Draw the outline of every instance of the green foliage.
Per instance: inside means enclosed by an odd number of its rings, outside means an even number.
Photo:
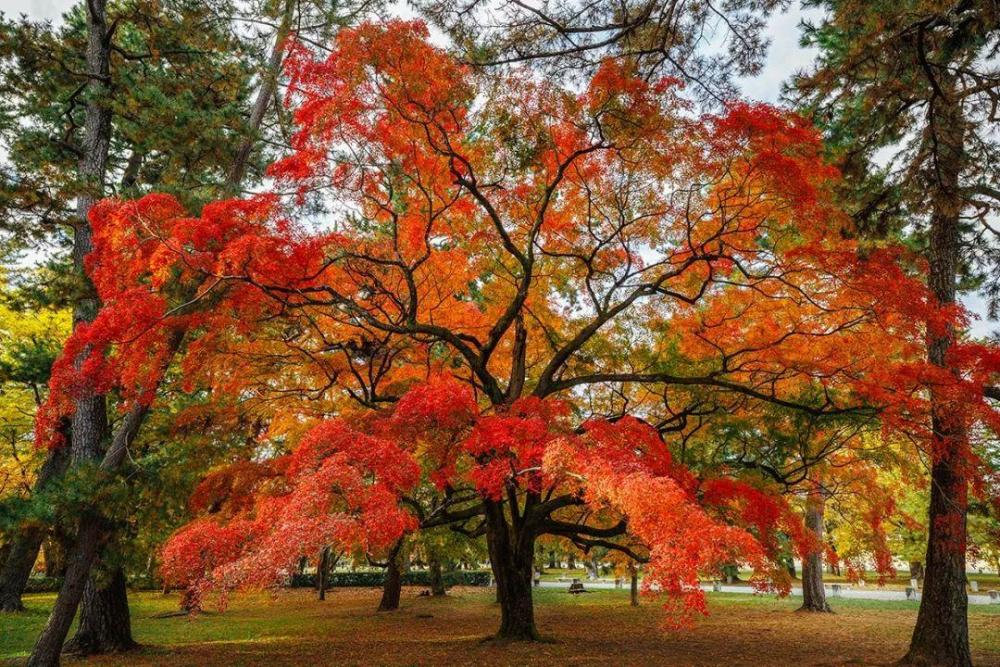
[[[824,132],[831,156],[839,165],[845,177],[840,193],[863,234],[869,238],[902,237],[915,249],[927,249],[928,195],[939,168],[939,140],[929,113],[945,104],[954,105],[963,121],[961,151],[946,158],[959,168],[964,211],[960,225],[964,248],[958,276],[962,290],[980,289],[995,312],[1000,292],[1000,252],[994,242],[997,234],[990,220],[1000,209],[1000,145],[996,137],[994,108],[1000,86],[993,61],[1000,38],[1000,15],[992,3],[909,0],[902,2],[843,0],[810,0],[807,4],[824,10],[822,19],[805,25],[803,44],[820,50],[814,66],[795,78],[787,93]]]

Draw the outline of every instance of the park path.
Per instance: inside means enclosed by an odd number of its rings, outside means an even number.
[[[827,593],[832,599],[838,597],[845,598],[890,601],[907,601],[906,593],[902,591],[873,589],[869,590],[841,586],[839,595],[835,594],[830,585],[826,585]],[[585,589],[616,589],[614,581],[600,580],[594,581],[582,580]],[[753,594],[753,589],[748,586],[734,585],[721,585],[721,592],[730,593]],[[989,596],[985,594],[970,594],[968,598],[969,604],[984,605],[991,603]],[[543,588],[559,588],[568,589],[569,582],[546,580],[542,580],[539,585]],[[802,596],[802,591],[800,587],[792,587],[791,596]],[[710,592],[714,589],[712,584],[702,584],[703,590]],[[627,589],[627,581],[623,588]]]

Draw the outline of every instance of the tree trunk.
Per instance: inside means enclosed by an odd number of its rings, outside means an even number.
[[[105,519],[94,509],[83,512],[79,520],[79,526],[75,540],[68,554],[65,578],[47,622],[36,642],[27,667],[50,667],[59,665],[59,654],[78,607],[92,567],[102,546],[106,543],[110,534],[110,529]],[[128,443],[133,440],[148,410],[148,406],[136,403],[122,419],[109,448],[100,464],[100,469],[105,472],[116,470],[125,458]],[[181,335],[177,334],[170,344],[179,344]]]
[[[557,566],[555,556],[555,551],[550,549],[549,554],[549,569],[557,569]]]
[[[322,548],[320,556],[316,579],[318,594],[318,599],[321,601],[325,600],[327,584],[327,574],[329,566],[330,546]]]
[[[28,667],[49,667],[58,666],[62,645],[76,614],[90,571],[99,549],[106,536],[106,528],[100,517],[87,513],[81,520],[74,547],[69,554],[65,579],[45,627],[35,645],[32,654],[27,663]]]
[[[443,579],[441,562],[436,555],[431,555],[429,559],[429,573],[431,593],[434,597],[446,596],[446,589]]]
[[[569,553],[567,557],[567,570],[576,570],[576,561],[575,554]]]
[[[73,329],[95,319],[99,306],[99,299],[84,270],[84,258],[92,250],[92,233],[87,216],[95,202],[103,196],[111,134],[112,111],[108,101],[111,97],[110,64],[111,39],[106,22],[106,0],[90,0],[86,5],[87,37],[86,65],[88,76],[83,141],[78,173],[83,189],[77,199],[72,258],[82,288],[73,309]],[[73,553],[69,560],[66,577],[48,621],[35,646],[29,665],[43,667],[58,665],[62,645],[77,610],[90,569],[106,536],[107,528],[104,521],[96,515],[86,511],[81,517]],[[105,398],[90,391],[77,398],[70,428],[70,457],[75,462],[94,460],[101,455],[107,432],[107,420]]]
[[[106,0],[90,0],[86,3],[88,36],[87,62],[89,97],[85,115],[83,149],[78,172],[88,190],[77,199],[77,223],[74,235],[73,259],[75,268],[82,274],[84,258],[91,248],[91,232],[87,216],[92,205],[102,195],[111,135],[111,108],[107,101],[111,95],[110,56],[112,41],[106,22]],[[81,514],[76,540],[68,554],[65,579],[47,623],[36,643],[28,663],[30,667],[50,667],[59,665],[59,653],[79,605],[87,579],[99,550],[108,537],[108,528],[99,514],[91,511]],[[296,2],[286,0],[283,15],[251,115],[247,131],[227,180],[227,192],[236,193],[245,177],[248,158],[262,123],[268,100],[273,96],[281,66],[284,42],[289,32]],[[76,401],[76,410],[72,422],[72,451],[91,449],[99,453],[101,440],[93,438],[107,429],[104,396],[88,396]],[[116,470],[124,459],[126,446],[136,437],[149,406],[136,405],[128,412],[101,464],[108,471]],[[74,326],[95,316],[99,305],[91,287],[74,307]],[[179,348],[184,333],[176,330],[172,343],[174,351]],[[98,415],[104,415],[104,421],[96,428]],[[84,286],[90,286],[84,275]]]
[[[118,653],[137,648],[138,644],[132,639],[129,607],[128,607],[126,578],[122,567],[116,567],[108,582],[102,582],[93,576],[88,581],[84,589],[79,626],[76,635],[63,648],[64,652],[82,656],[109,653]]]
[[[515,535],[506,519],[503,504],[495,501],[485,501],[488,546],[491,565],[497,587],[498,601],[501,607],[501,625],[496,637],[503,640],[524,641],[538,640],[539,636],[534,620],[532,592],[532,578],[535,534],[523,524]]]
[[[910,665],[971,667],[965,581],[967,526],[969,443],[960,404],[938,387],[932,386],[930,391],[933,435],[931,446],[931,494],[929,510],[929,528],[924,583],[917,620],[908,653],[901,662]],[[954,90],[954,80],[945,74],[939,82],[943,94],[932,99],[929,109],[929,131],[933,133],[934,169],[928,183],[931,194],[931,217],[928,248],[929,286],[940,304],[947,306],[955,303],[960,257],[960,217],[964,202],[960,189],[960,178],[964,161],[965,120],[960,105],[950,93]],[[955,340],[955,331],[950,326],[944,331],[928,330],[928,361],[949,371],[948,353]]]
[[[806,502],[805,516],[804,521],[806,530],[811,534],[815,541],[809,553],[803,558],[802,567],[802,581],[803,603],[798,611],[811,612],[833,612],[826,600],[823,578],[824,511],[824,499],[821,491],[815,490],[810,492]]]
[[[908,564],[909,568],[910,578],[922,583],[924,576],[924,572],[923,563],[920,561],[910,561]]]
[[[639,606],[638,569],[634,563],[629,563],[630,583],[630,605],[634,607]]]
[[[38,554],[39,549],[44,537],[44,530],[38,527],[33,527],[22,531],[15,538],[8,551],[3,568],[0,572],[0,611],[7,612],[19,612],[24,610],[22,596]]]
[[[0,572],[0,611],[14,612],[23,610],[22,597],[33,567],[37,559],[39,550],[46,536],[46,530],[37,526],[32,526],[21,531],[14,536],[4,560],[3,568]],[[64,472],[69,458],[66,447],[50,450],[34,484],[33,493],[39,493],[54,479]]]
[[[64,545],[58,541],[57,537],[52,537],[42,542],[42,553],[45,564],[45,576],[51,578],[59,578],[65,575],[65,556]]]
[[[402,581],[402,549],[403,541],[401,540],[395,544],[390,552],[387,563],[383,587],[383,593],[377,611],[381,612],[398,610],[400,602]]]
[[[258,142],[258,136],[265,114],[274,97],[282,67],[282,62],[287,39],[291,32],[297,3],[293,0],[285,0],[281,20],[276,31],[275,38],[266,68],[262,74],[261,82],[248,121],[248,132],[238,149],[227,180],[227,184],[232,194],[236,195],[245,178],[251,153]]]

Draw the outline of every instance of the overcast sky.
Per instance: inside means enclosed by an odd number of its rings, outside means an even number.
[[[804,15],[797,7],[772,17],[768,30],[771,43],[766,64],[759,76],[741,81],[744,96],[755,101],[778,102],[782,85],[795,72],[805,67],[812,61],[813,53],[799,46],[799,25]],[[57,21],[63,12],[74,4],[76,0],[0,0],[0,11],[10,15],[26,14],[33,19]],[[972,327],[975,334],[986,335],[996,328],[996,324],[980,320]],[[967,299],[967,304],[974,312],[985,313],[985,308],[981,299],[974,296]]]

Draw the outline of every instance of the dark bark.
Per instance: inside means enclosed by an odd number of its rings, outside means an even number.
[[[484,505],[487,530],[487,540],[491,565],[497,587],[498,601],[501,607],[501,624],[496,637],[503,640],[530,641],[540,639],[535,623],[532,594],[532,577],[535,536],[531,528],[523,523],[515,531],[508,523],[502,502],[486,501]]]
[[[567,569],[572,570],[576,569],[576,561],[575,554],[569,553],[567,557]]]
[[[111,132],[111,109],[107,101],[111,97],[110,55],[112,40],[106,21],[106,0],[88,0],[86,4],[88,37],[87,62],[89,100],[85,114],[83,148],[78,173],[86,189],[77,200],[77,223],[74,236],[73,260],[86,289],[74,308],[74,326],[95,317],[99,303],[83,272],[83,259],[91,248],[91,231],[87,218],[90,208],[103,194]],[[109,530],[103,518],[94,510],[80,515],[76,540],[68,555],[65,579],[48,621],[37,641],[28,665],[49,667],[58,665],[60,651],[81,599],[88,576],[99,551],[109,536]],[[281,67],[282,46],[290,28],[296,3],[286,0],[281,24],[276,34],[275,44],[265,70],[244,139],[227,180],[227,190],[236,193],[245,177],[247,161],[261,126],[268,102],[274,93]],[[76,402],[72,426],[72,448],[74,453],[100,455],[106,424],[104,396],[86,396]],[[101,463],[101,469],[115,471],[124,460],[127,446],[135,438],[148,411],[148,406],[136,405],[127,413]],[[174,331],[168,358],[178,349],[183,338],[183,331]]]
[[[909,567],[910,578],[915,579],[919,582],[922,583],[924,576],[924,570],[922,561],[910,561],[908,565]]]
[[[111,531],[105,519],[94,510],[88,510],[81,515],[75,541],[68,554],[65,578],[46,625],[36,643],[28,663],[28,667],[49,667],[59,664],[59,654],[80,602],[88,578],[99,551],[109,538]],[[128,443],[133,440],[148,410],[148,406],[136,405],[125,415],[99,467],[105,472],[116,470],[125,458]],[[171,344],[179,344],[178,336]]]
[[[57,538],[52,537],[42,543],[42,552],[45,564],[45,576],[52,578],[60,578],[64,576],[65,572],[65,552],[64,545]]]
[[[810,493],[807,499],[804,522],[806,530],[815,538],[815,545],[802,561],[802,581],[803,603],[798,611],[813,612],[833,612],[826,600],[823,578],[824,511],[824,499],[820,491]]]
[[[75,636],[63,648],[63,652],[84,656],[109,653],[119,653],[137,648],[138,644],[132,638],[126,579],[123,569],[117,566],[107,581],[102,581],[92,576],[84,588],[80,622]]]
[[[378,608],[379,612],[398,610],[401,596],[402,576],[402,541],[398,541],[392,548],[387,561],[382,596]]]
[[[629,563],[630,583],[630,605],[634,607],[639,606],[638,570],[634,563]]]
[[[45,627],[35,645],[32,654],[27,663],[28,667],[50,667],[58,665],[63,643],[75,616],[92,566],[102,542],[106,539],[106,528],[102,519],[98,516],[89,514],[81,518],[80,526],[74,546],[68,558],[66,577],[60,591]]]
[[[329,567],[330,553],[330,547],[328,546],[321,550],[316,580],[317,581],[318,599],[321,601],[325,600],[327,584],[327,575]]]
[[[429,560],[429,575],[431,592],[432,596],[438,597],[446,595],[446,590],[443,579],[441,561],[433,554]]]
[[[4,559],[3,568],[0,572],[0,611],[14,612],[23,610],[22,597],[33,567],[37,559],[39,550],[46,536],[46,530],[39,526],[33,525],[14,536]],[[50,451],[45,462],[39,471],[33,490],[34,493],[39,493],[54,479],[64,472],[69,458],[66,448],[58,448]]]
[[[44,537],[44,531],[37,526],[23,531],[15,538],[6,555],[3,569],[0,573],[0,611],[7,612],[18,612],[24,610],[22,596],[32,569],[37,558],[38,551]]]
[[[556,569],[557,567],[554,550],[549,550],[549,569]]]
[[[908,665],[970,667],[972,663],[969,641],[965,581],[967,535],[968,480],[965,472],[969,464],[968,439],[960,407],[944,391],[931,387],[931,404],[933,437],[928,539],[924,583],[917,620],[909,649],[901,663]],[[928,244],[929,286],[941,305],[955,304],[957,275],[960,268],[960,217],[964,202],[959,187],[964,158],[965,122],[960,104],[954,98],[954,81],[943,75],[938,83],[942,93],[933,98],[929,107],[929,130],[933,147],[933,168],[928,178],[931,203],[931,218]],[[949,328],[944,331],[928,331],[928,359],[932,364],[949,370],[948,353],[955,340],[955,332]]]
[[[89,0],[86,4],[87,38],[86,67],[88,76],[83,140],[78,172],[83,189],[77,199],[72,256],[81,289],[73,309],[73,329],[94,319],[99,307],[99,300],[84,270],[84,258],[92,250],[92,233],[87,216],[95,202],[103,196],[111,135],[112,111],[108,102],[112,95],[110,67],[111,36],[106,20],[106,0]],[[28,665],[48,667],[58,665],[60,651],[82,596],[85,583],[98,552],[106,538],[107,528],[103,520],[97,515],[86,513],[81,517],[73,552],[68,561],[66,577],[48,621],[35,646]],[[107,430],[105,397],[91,392],[77,398],[71,424],[70,452],[73,462],[91,461],[101,457]]]
[[[793,557],[788,557],[785,561],[786,569],[788,572],[791,579],[795,579],[797,577],[797,573],[795,563]]]

